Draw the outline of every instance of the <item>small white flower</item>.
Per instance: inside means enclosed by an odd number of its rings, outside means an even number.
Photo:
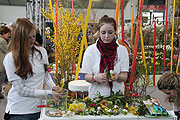
[[[101,108],[99,105],[97,108],[97,110],[98,112]]]
[[[101,112],[99,111],[95,112],[98,114]]]
[[[116,105],[114,105],[115,110],[117,108],[119,107]]]
[[[110,70],[110,74],[114,74],[114,70]]]
[[[108,110],[107,111],[107,112],[111,112],[111,109],[110,109]]]
[[[123,112],[129,112],[125,109],[123,109]]]

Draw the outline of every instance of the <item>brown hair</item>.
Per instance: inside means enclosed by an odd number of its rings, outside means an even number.
[[[106,15],[105,15],[102,17],[101,18],[99,21],[98,29],[99,31],[102,25],[103,27],[104,23],[108,24],[106,23],[111,23],[113,25],[115,32],[117,29],[116,22],[114,18],[110,17],[109,17]]]
[[[8,27],[4,26],[1,26],[0,29],[0,34],[2,35],[8,33],[12,32],[11,31]]]
[[[164,73],[160,78],[158,81],[157,85],[160,91],[161,90],[165,89],[170,90],[175,90],[175,92],[177,96],[175,102],[176,106],[177,104],[178,109],[180,109],[180,101],[179,103],[180,99],[180,73]]]
[[[36,30],[36,28],[28,19],[24,18],[18,18],[13,26],[13,28],[12,32],[11,39],[9,46],[9,51],[12,51],[13,56],[14,60],[14,62],[16,69],[15,73],[23,79],[27,79],[27,77],[28,75],[33,76],[33,73],[31,63],[29,61],[29,41],[28,37],[30,33],[32,30]],[[32,56],[33,58],[34,51],[38,51],[40,54],[42,60],[42,55],[40,51],[33,46],[32,49]],[[36,43],[35,44],[36,46]]]

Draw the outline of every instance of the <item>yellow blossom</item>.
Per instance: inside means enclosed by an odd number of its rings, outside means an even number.
[[[70,104],[69,106],[69,110],[74,111],[75,113],[76,108],[75,104]]]
[[[83,103],[76,103],[78,104],[74,103],[69,105],[69,109],[67,110],[73,111],[77,113],[77,112],[84,111],[86,107],[87,106]]]
[[[83,99],[86,100],[89,98],[89,97],[88,96]]]
[[[78,103],[76,106],[76,107],[78,110],[79,111],[83,111],[84,107],[85,106],[81,103]]]
[[[160,63],[159,62],[155,62],[155,65],[160,65]]]

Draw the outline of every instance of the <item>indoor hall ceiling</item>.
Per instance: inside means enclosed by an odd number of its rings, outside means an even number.
[[[117,0],[93,0],[92,4],[92,8],[99,9],[116,9],[116,4]],[[16,6],[24,6],[26,5],[26,1],[35,1],[33,0],[0,0],[0,5]],[[88,6],[89,0],[74,0],[74,8],[87,8]],[[71,5],[72,1],[73,0],[62,0],[64,5],[64,2],[68,3],[68,6],[73,6]],[[126,5],[128,0],[124,0],[124,6]],[[53,4],[54,1],[55,0],[51,0]],[[44,0],[47,2],[50,0]]]
[[[93,0],[92,4],[92,8],[103,9],[114,9],[116,8],[116,4],[117,0]],[[16,6],[24,6],[26,5],[26,1],[36,1],[34,0],[0,0],[0,5]],[[74,7],[79,8],[87,8],[88,6],[89,0],[74,0]],[[167,0],[144,0],[144,5],[165,5],[165,1]],[[69,4],[69,6],[71,6],[72,0],[60,0]],[[124,6],[126,6],[128,0],[124,0]],[[53,4],[54,1],[55,0],[51,0]],[[47,2],[50,0],[44,0]]]

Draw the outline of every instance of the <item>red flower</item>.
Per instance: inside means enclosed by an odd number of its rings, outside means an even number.
[[[130,87],[127,87],[127,90],[130,90]]]
[[[104,104],[108,103],[107,102],[107,100],[104,100]]]
[[[138,94],[134,93],[133,92],[132,97],[135,97],[140,96]]]
[[[93,107],[97,104],[95,103],[94,103],[89,106],[92,107]]]

